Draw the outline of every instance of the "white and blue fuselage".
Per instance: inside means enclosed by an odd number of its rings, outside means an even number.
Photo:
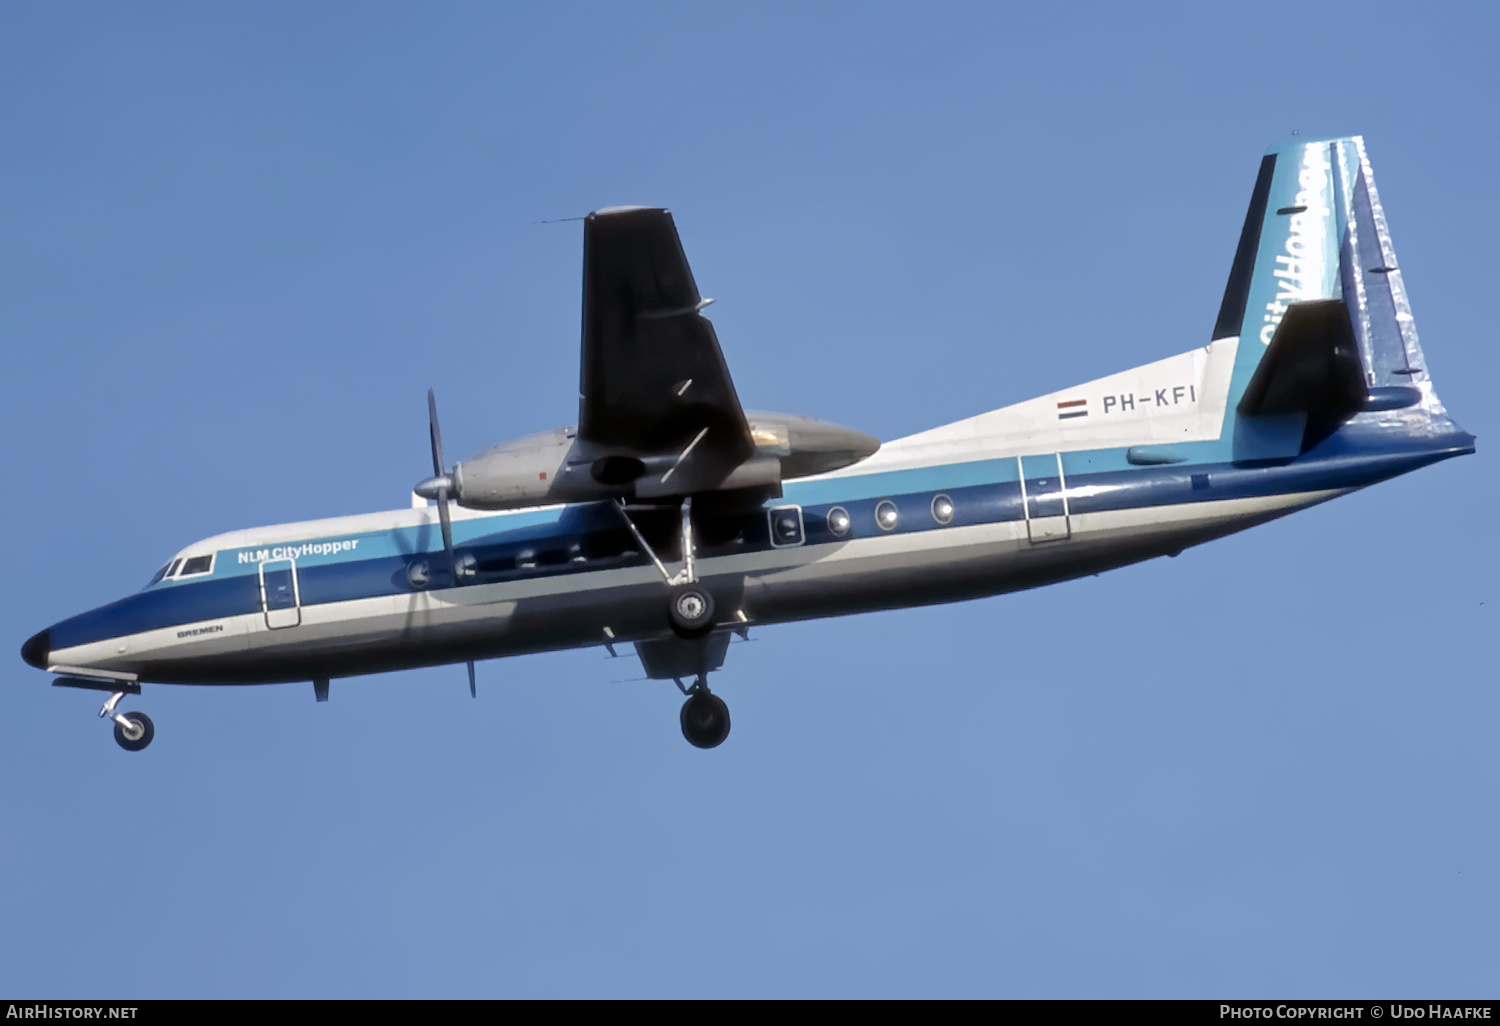
[[[232,532],[187,547],[167,565],[177,573],[150,583],[142,592],[50,627],[44,664],[118,671],[147,682],[250,683],[304,680],[665,636],[661,576],[608,502],[495,513],[455,510],[452,534],[463,573],[447,573],[435,508],[407,509]],[[725,622],[761,624],[978,597],[1025,589],[1176,552],[1472,449],[1474,439],[1456,429],[1411,437],[1402,416],[1363,413],[1306,454],[1274,461],[1132,465],[1129,448],[1050,452],[880,469],[904,451],[899,442],[849,471],[787,484],[784,498],[717,528],[697,544],[698,576],[712,591]],[[675,557],[668,522],[661,557]]]
[[[1213,342],[1185,354],[886,444],[876,455],[845,469],[784,483],[782,497],[759,506],[702,515],[695,547],[697,578],[712,592],[719,629],[981,597],[1034,587],[1166,555],[1473,449],[1475,440],[1451,422],[1431,387],[1361,140],[1298,141],[1266,157]],[[54,625],[28,641],[22,655],[35,666],[141,682],[225,684],[303,681],[540,651],[670,638],[661,573],[644,541],[667,563],[683,558],[674,510],[632,509],[633,531],[620,507],[602,501],[497,512],[453,510],[454,572],[446,555],[435,507],[422,507],[232,532],[184,548],[141,592]],[[1297,304],[1335,301],[1347,312],[1363,398],[1330,421],[1324,391],[1302,396],[1292,378],[1258,371],[1284,317]]]

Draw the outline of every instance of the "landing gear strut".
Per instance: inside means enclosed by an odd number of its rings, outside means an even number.
[[[683,688],[679,680],[678,685],[688,697],[681,709],[680,716],[681,729],[686,740],[696,748],[709,749],[722,744],[730,732],[730,717],[726,702],[709,691],[705,680],[701,675],[691,688]]]
[[[673,632],[684,641],[669,639],[637,642],[637,649],[650,677],[673,679],[686,698],[679,716],[684,739],[697,748],[708,749],[721,745],[730,732],[730,717],[726,702],[709,691],[705,674],[721,665],[727,636],[714,634],[715,603],[711,592],[697,581],[695,543],[691,512],[692,496],[685,496],[681,505],[681,537],[682,567],[674,574],[670,573],[627,513],[624,499],[616,500],[616,507],[626,526],[669,586],[668,621]],[[683,686],[682,678],[696,671],[696,680],[691,686]],[[716,654],[709,654],[716,640],[721,641]],[[683,665],[684,655],[697,669]]]
[[[691,638],[698,637],[710,631],[714,625],[715,604],[711,593],[699,583],[696,573],[695,544],[691,515],[692,498],[688,496],[683,499],[681,507],[681,544],[683,559],[681,569],[675,574],[670,573],[626,513],[624,500],[617,500],[616,505],[625,524],[659,571],[671,590],[668,606],[668,620],[673,631],[680,637]]]
[[[154,738],[154,725],[151,720],[145,713],[137,711],[122,713],[115,711],[118,702],[125,696],[125,692],[115,692],[100,711],[100,718],[108,717],[114,721],[114,736],[117,743],[126,751],[139,751],[145,749]]]

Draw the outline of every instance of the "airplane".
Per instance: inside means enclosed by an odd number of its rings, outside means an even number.
[[[1474,438],[1451,421],[1432,386],[1362,137],[1294,138],[1263,155],[1211,340],[1185,353],[889,442],[809,417],[743,411],[669,210],[639,207],[602,208],[585,217],[579,423],[500,444],[450,466],[445,461],[435,399],[427,394],[433,473],[413,488],[411,508],[229,532],[191,544],[166,561],[139,593],[52,625],[23,643],[23,660],[56,676],[55,685],[108,692],[102,711],[122,749],[140,751],[155,737],[150,717],[118,706],[145,683],[212,685],[312,681],[317,701],[327,700],[333,678],[440,664],[467,663],[471,696],[476,696],[475,661],[522,653],[633,644],[648,679],[673,681],[685,696],[679,724],[689,744],[713,749],[730,734],[729,709],[706,681],[724,662],[731,638],[759,625],[992,596],[1103,572],[1228,535],[1476,448]]]

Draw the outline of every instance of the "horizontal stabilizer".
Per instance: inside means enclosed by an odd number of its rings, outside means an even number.
[[[1336,298],[1291,303],[1288,307],[1237,408],[1242,416],[1278,416],[1305,413],[1313,417],[1343,420],[1365,408],[1367,391],[1347,305]]]

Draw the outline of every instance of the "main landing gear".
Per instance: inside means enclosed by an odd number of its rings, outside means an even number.
[[[710,749],[722,744],[730,732],[730,717],[726,703],[708,690],[705,677],[700,676],[692,686],[685,688],[677,681],[679,687],[688,697],[681,709],[680,720],[683,735],[688,742],[697,748]]]
[[[667,622],[676,637],[637,642],[636,647],[649,676],[655,679],[671,678],[686,697],[680,713],[680,724],[685,739],[696,748],[709,749],[721,745],[730,733],[730,717],[726,703],[707,688],[707,672],[720,667],[728,640],[726,631],[715,632],[715,603],[712,593],[697,579],[694,534],[691,513],[692,498],[688,495],[681,503],[681,538],[682,566],[675,574],[670,573],[626,512],[624,500],[617,500],[617,508],[628,529],[660,573],[668,587]],[[696,678],[692,686],[684,686],[683,679],[693,674]]]
[[[139,751],[145,749],[154,738],[154,724],[144,712],[134,711],[126,713],[116,712],[117,703],[125,696],[126,692],[116,692],[107,700],[100,713],[101,718],[107,717],[113,720],[115,741],[126,751]]]
[[[627,527],[654,564],[671,590],[667,608],[669,625],[678,636],[684,638],[697,638],[711,631],[714,625],[715,605],[712,594],[698,580],[696,573],[695,545],[691,514],[692,498],[684,497],[681,506],[681,543],[683,563],[676,575],[669,572],[626,512],[624,500],[617,500],[617,508]]]
[[[669,617],[673,630],[680,636],[686,638],[697,637],[712,628],[715,608],[712,596],[702,585],[690,583],[674,587],[669,604]]]

